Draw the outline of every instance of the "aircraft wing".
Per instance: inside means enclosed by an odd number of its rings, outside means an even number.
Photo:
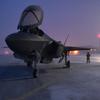
[[[91,50],[91,48],[83,47],[79,47],[69,46],[65,46],[64,49],[65,51],[69,51],[78,50]]]

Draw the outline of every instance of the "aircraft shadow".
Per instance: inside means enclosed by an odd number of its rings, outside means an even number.
[[[25,66],[11,65],[12,66],[8,65],[10,66],[0,66],[0,81],[11,81],[22,80],[33,79],[33,74],[32,76],[33,71],[32,68],[30,68]],[[39,73],[46,73],[45,69],[39,69]]]
[[[62,67],[53,67],[49,69],[53,70],[57,70],[58,68],[58,70],[62,69],[66,69],[68,67],[64,66]]]

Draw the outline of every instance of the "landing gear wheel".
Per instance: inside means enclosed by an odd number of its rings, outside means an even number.
[[[35,67],[33,70],[33,78],[37,78],[37,69]]]
[[[27,67],[32,67],[32,62],[27,62]]]
[[[68,60],[66,66],[68,68],[70,68],[70,60]]]

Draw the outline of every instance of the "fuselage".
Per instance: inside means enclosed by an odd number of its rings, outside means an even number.
[[[37,35],[33,33],[21,32],[16,32],[18,33],[14,33],[7,36],[6,41],[7,44],[10,49],[14,52],[20,54],[24,54],[28,55],[29,54],[33,51],[34,51],[34,50],[39,52],[40,53],[41,53],[43,49],[43,48],[51,41],[46,38],[47,37]]]
[[[31,56],[33,55],[35,55],[38,56],[34,53],[36,52],[40,55],[42,59],[47,59],[52,60],[54,58],[60,57],[62,54],[64,47],[59,43],[51,38],[40,29],[37,27],[42,24],[43,17],[43,13],[42,9],[38,6],[36,6],[32,5],[32,6],[27,7],[22,13],[18,26],[18,29],[21,31],[8,35],[5,40],[8,46],[14,53],[14,55],[18,55],[15,57],[19,57],[24,59],[29,58],[30,58],[30,54]]]

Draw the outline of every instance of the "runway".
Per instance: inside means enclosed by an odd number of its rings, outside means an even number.
[[[0,62],[0,100],[100,100],[100,94],[99,96],[100,90],[100,65],[99,63],[95,63],[87,64],[84,62],[83,63],[73,62],[71,63],[71,67],[70,69],[62,68],[64,64],[52,63],[48,65],[49,64],[39,64],[39,74],[37,79],[33,79],[32,75],[32,71],[31,68],[27,68],[24,63],[19,60],[16,60],[12,57],[4,58],[4,59],[1,57],[0,61],[5,59],[5,64],[4,62]]]

